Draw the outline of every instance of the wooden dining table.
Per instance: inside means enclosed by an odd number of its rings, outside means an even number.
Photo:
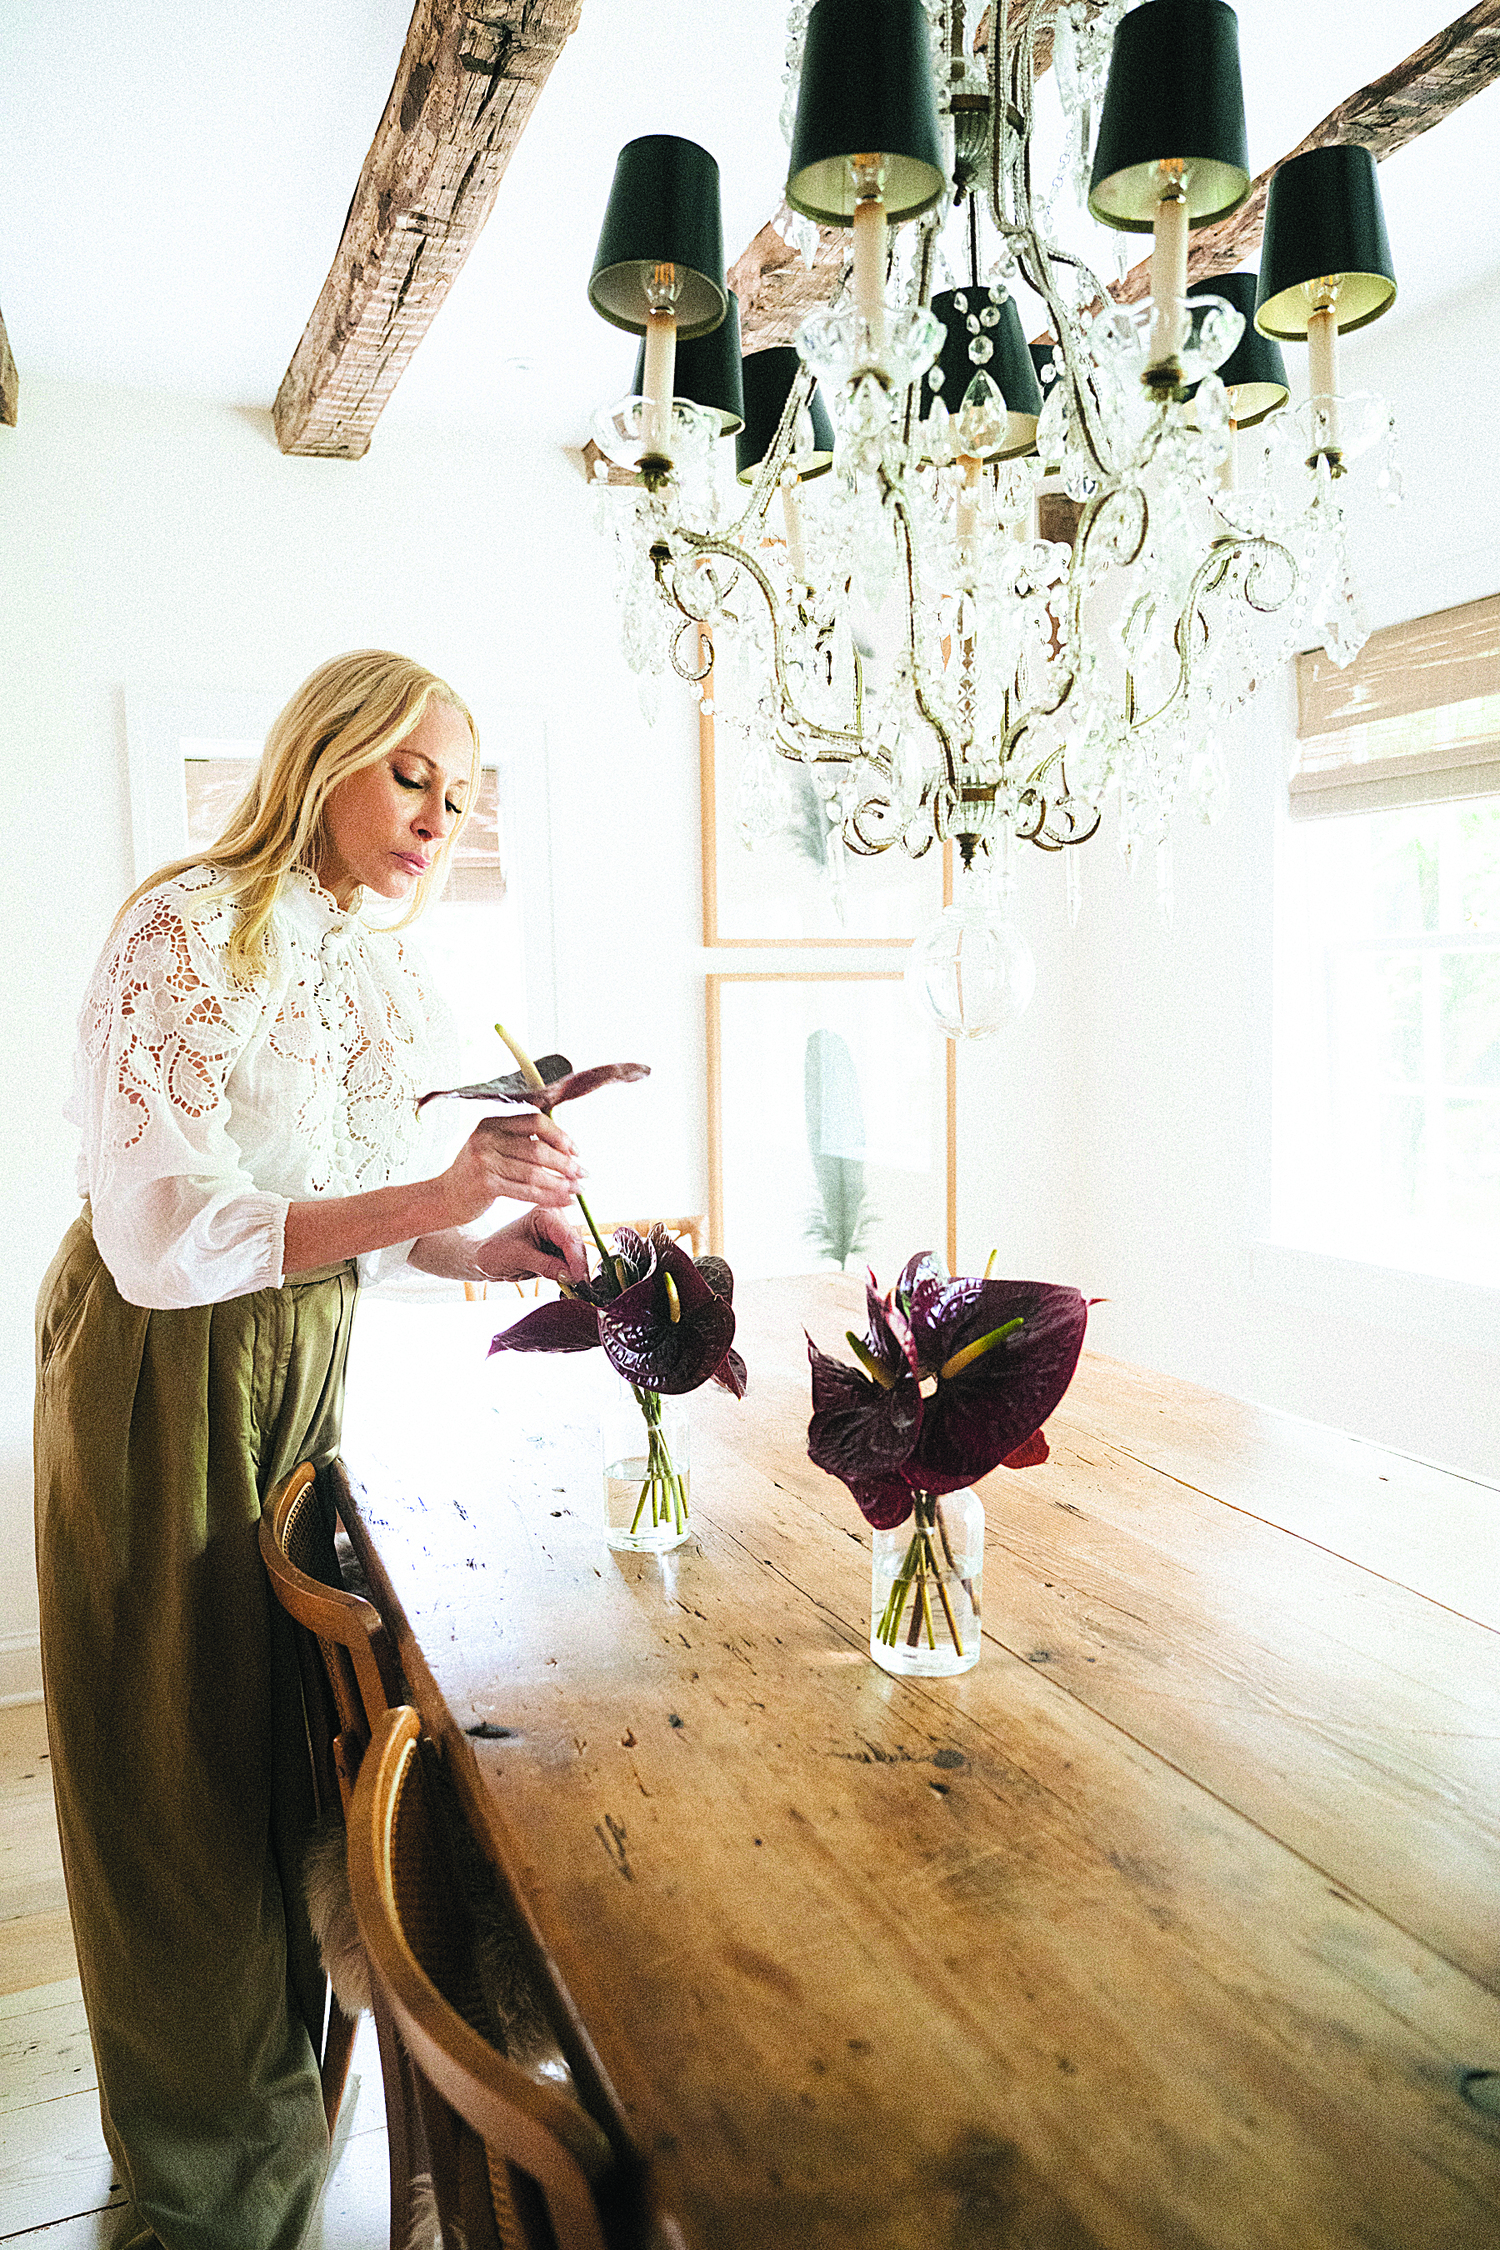
[[[416,1703],[556,1993],[569,2060],[620,2153],[619,2240],[694,2250],[1478,2250],[1500,2245],[1500,1490],[1325,1428],[1087,1352],[1050,1426],[1047,1463],[987,1477],[982,1660],[958,1678],[892,1678],[869,1658],[871,1537],[845,1488],[808,1463],[806,1328],[828,1350],[863,1319],[855,1282],[834,1275],[742,1285],[737,1308],[750,1389],[742,1403],[712,1386],[692,1398],[691,1541],[659,1558],[605,1546],[597,1417],[602,1357],[485,1359],[489,1337],[526,1308],[508,1291],[475,1306],[361,1305],[343,1440],[362,1547]]]

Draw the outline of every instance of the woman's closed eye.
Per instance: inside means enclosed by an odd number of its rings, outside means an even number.
[[[406,774],[397,769],[393,769],[394,777],[403,788],[415,791],[424,789],[429,785],[424,777],[419,777]],[[462,817],[466,806],[451,800],[445,800],[447,813],[455,819]]]

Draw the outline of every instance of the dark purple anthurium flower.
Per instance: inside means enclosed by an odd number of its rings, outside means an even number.
[[[876,1528],[895,1528],[911,1513],[914,1493],[943,1494],[966,1486],[999,1464],[1028,1467],[1048,1458],[1041,1426],[1065,1394],[1081,1351],[1088,1305],[1077,1290],[1038,1282],[951,1277],[929,1252],[908,1262],[894,1289],[882,1298],[871,1274],[867,1288],[868,1327],[864,1339],[848,1336],[860,1368],[834,1361],[809,1341],[813,1404],[808,1450],[813,1463],[846,1481],[865,1516]]]
[[[639,1389],[670,1395],[694,1390],[711,1377],[741,1398],[746,1388],[745,1362],[731,1347],[736,1325],[732,1304],[733,1275],[723,1260],[708,1256],[697,1262],[657,1226],[645,1237],[626,1227],[613,1235],[613,1275],[604,1267],[571,1296],[543,1306],[495,1336],[489,1351],[581,1351],[601,1346],[615,1371]]]
[[[566,1057],[555,1054],[539,1058],[535,1066],[545,1084],[539,1087],[529,1082],[522,1070],[454,1089],[433,1089],[419,1097],[417,1108],[438,1097],[483,1101],[492,1105],[532,1109],[548,1113],[564,1102],[577,1099],[608,1083],[632,1083],[649,1075],[649,1066],[638,1063],[618,1063],[595,1066],[576,1072]]]

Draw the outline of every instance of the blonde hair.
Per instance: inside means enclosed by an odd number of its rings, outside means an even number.
[[[445,878],[450,851],[476,798],[480,743],[473,716],[448,683],[408,658],[383,650],[360,650],[331,659],[306,678],[272,725],[251,787],[212,846],[156,870],[124,903],[122,914],[149,890],[196,865],[211,864],[221,877],[202,897],[230,897],[240,908],[226,952],[230,973],[240,982],[253,982],[265,973],[265,930],[284,876],[293,867],[315,874],[327,843],[326,808],[333,791],[349,777],[377,763],[415,730],[432,700],[446,704],[467,722],[473,747],[466,804],[428,871],[416,883],[410,906],[394,927],[404,927],[422,911]]]

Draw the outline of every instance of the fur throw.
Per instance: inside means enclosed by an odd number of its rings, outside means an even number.
[[[324,1968],[335,1997],[346,2016],[352,2017],[370,2010],[371,2000],[368,1963],[354,1913],[348,1879],[346,1833],[341,1811],[333,1807],[319,1818],[310,1834],[303,1858],[303,1882],[308,1917]]]

